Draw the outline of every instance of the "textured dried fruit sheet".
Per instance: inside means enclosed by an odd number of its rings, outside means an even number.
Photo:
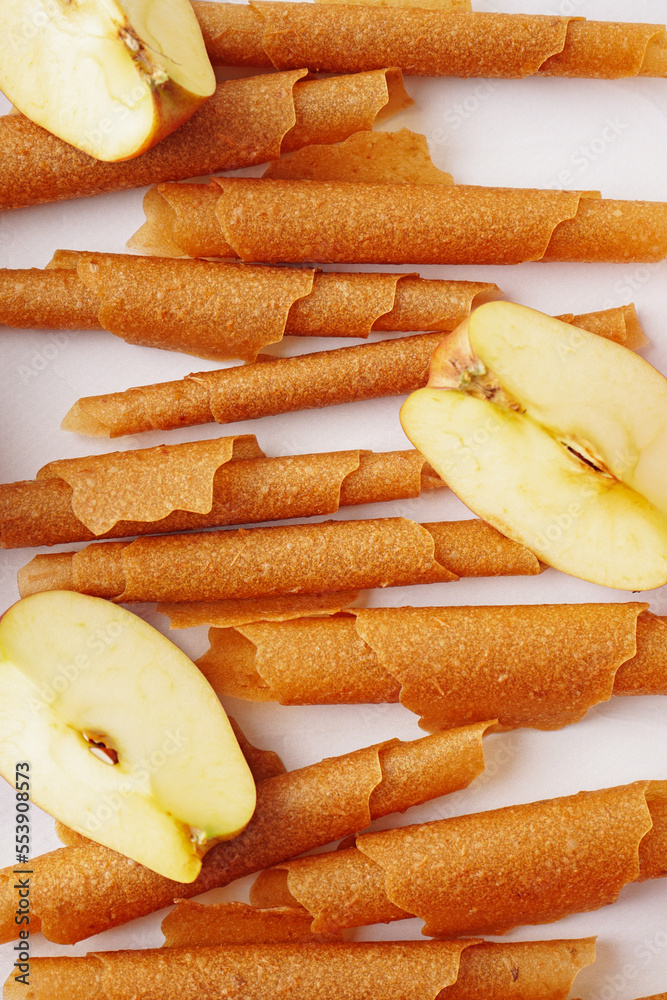
[[[31,970],[31,996],[38,1000],[55,1000],[56,996],[78,997],[95,996],[112,1000],[135,1000],[139,995],[147,1000],[198,1000],[202,996],[265,1000],[287,994],[303,1000],[371,1000],[378,992],[389,1000],[433,1000],[457,979],[460,953],[469,942],[429,942],[359,943],[307,945],[299,944],[235,945],[221,947],[158,949],[95,953],[84,958],[35,960],[35,968]],[[16,997],[15,984],[7,984],[5,997]]]
[[[147,537],[130,542],[96,542],[77,552],[38,555],[18,573],[21,596],[45,590],[73,590],[122,602],[169,601],[203,601],[285,594],[306,594],[356,589],[452,581],[464,576],[535,575],[544,569],[532,553],[481,520],[419,524],[407,518],[377,518],[363,521],[347,520],[273,527]]]
[[[402,395],[426,384],[431,357],[443,335],[426,334],[286,358],[260,357],[257,363],[209,372],[195,373],[177,381],[139,387],[118,393],[83,398],[74,403],[63,422],[63,429],[99,436],[115,437],[153,429],[169,429],[214,421],[224,423],[386,396]]]
[[[622,887],[633,881],[667,874],[664,852],[661,869],[656,860],[665,843],[665,782],[638,782],[631,785],[563,797],[358,836],[355,848],[291,862],[259,876],[251,893],[251,901],[258,905],[289,901],[303,905],[313,916],[313,930],[329,930],[418,915],[425,922],[424,933],[447,937],[465,934],[502,933],[517,925],[551,922],[572,913],[595,909],[615,901]]]
[[[204,995],[263,1000],[286,993],[300,1000],[372,1000],[379,995],[388,1000],[494,1000],[510,996],[517,1000],[565,1000],[577,972],[595,959],[595,947],[592,938],[575,940],[504,943],[403,941],[315,944],[232,945],[221,948],[203,947],[194,951],[184,948],[92,953],[84,958],[35,958],[30,993],[38,1000],[50,1000],[65,995],[76,1000],[93,995],[112,1000],[133,1000],[139,995],[149,1000],[160,998],[198,998]],[[9,999],[18,996],[17,984],[8,981],[5,996]]]
[[[75,402],[63,421],[63,429],[98,436],[114,437],[156,429],[164,430],[214,421],[222,423],[407,393],[426,385],[432,353],[443,337],[437,332],[281,359],[261,355],[256,364],[193,374],[181,380],[133,388],[122,392],[82,398]],[[578,325],[633,348],[646,342],[632,305],[571,317]],[[438,306],[428,298],[438,283],[407,277],[400,280],[395,308],[384,319],[391,326],[411,322],[417,309],[432,321],[438,320]],[[300,314],[306,312],[311,297],[297,302]],[[321,289],[331,276],[322,275]]]
[[[576,722],[594,705],[609,699],[612,694],[667,694],[667,620],[648,613],[646,603],[606,604],[354,609],[331,618],[276,621],[257,620],[234,627],[213,627],[209,635],[211,647],[197,663],[219,693],[251,700],[300,704],[378,703],[398,701],[421,716],[420,725],[430,731],[497,717],[499,730],[527,726],[550,730]],[[213,606],[196,615],[193,607],[188,624],[212,621]]]
[[[166,184],[150,191],[143,202],[149,222],[128,241],[133,249],[167,255],[211,256],[269,262],[468,264],[509,264],[541,260],[601,262],[658,261],[667,256],[667,202],[601,200],[595,192],[587,192],[410,183],[375,183],[216,177],[209,188],[192,184]],[[221,188],[217,200],[212,186]]]
[[[198,253],[272,262],[289,261],[450,264],[511,264],[536,260],[584,261],[589,262],[658,261],[667,256],[667,202],[604,201],[582,193],[531,189],[488,188],[456,185],[392,184],[217,178],[222,193],[215,206],[223,243],[198,249]]]
[[[389,103],[397,110],[411,103],[404,90],[399,70],[384,70],[321,81],[299,81],[307,74],[305,69],[220,82],[214,95],[180,128],[140,157],[119,163],[103,163],[74,148],[18,114],[0,117],[0,209],[98,194],[102,192],[197,176],[273,160],[282,153],[315,143],[339,142],[358,130],[370,129],[378,116]]]
[[[404,128],[396,132],[356,132],[341,144],[316,144],[304,146],[292,155],[272,162],[264,173],[264,177],[271,177],[339,182],[401,183],[451,185],[453,181],[452,175],[439,170],[432,162],[426,137]],[[146,222],[128,241],[128,247],[141,252],[174,256],[184,252],[196,257],[201,246],[213,247],[219,245],[219,251],[208,256],[229,256],[229,250],[216,230],[215,221],[211,216],[219,191],[213,183],[208,187],[201,185],[191,185],[191,190],[181,193],[179,185],[165,185],[149,190],[144,199]],[[186,220],[179,218],[181,198],[185,198]]]
[[[321,273],[313,270],[113,254],[58,251],[46,269],[0,270],[0,323],[13,327],[42,328],[106,329],[130,343],[178,351],[216,360],[236,358],[254,362],[261,348],[280,341],[284,335],[350,337],[367,337],[372,329],[450,331],[469,315],[471,308],[500,294],[494,283],[421,279],[417,276],[385,273]]]
[[[386,65],[399,66],[409,75],[522,78],[538,72],[547,75],[614,78],[641,75],[667,76],[667,39],[663,25],[596,22],[555,16],[413,9],[369,8],[250,1],[250,5],[215,4],[195,0],[194,6],[212,62],[233,65],[275,66],[282,69],[299,66],[334,72],[347,72]]]
[[[292,155],[272,162],[264,172],[263,177],[333,181],[398,182],[453,184],[452,175],[436,168],[432,162],[427,141],[424,135],[403,128],[394,132],[357,132],[338,145],[306,145]]]
[[[310,929],[311,917],[300,908],[290,907],[275,907],[262,910],[244,903],[232,902],[217,904],[204,904],[189,900],[180,900],[162,921],[161,929],[165,936],[164,947],[202,947],[229,944],[253,944],[287,942],[324,942],[338,939],[341,935],[336,932],[325,935],[317,935]]]
[[[259,620],[266,621],[284,621],[299,618],[303,616],[316,617],[335,614],[354,602],[359,595],[356,591],[303,595],[285,595],[223,601],[163,603],[158,604],[157,611],[169,616],[171,628],[177,629],[198,626],[203,624],[225,628]]]
[[[48,939],[68,944],[167,906],[175,899],[191,897],[365,828],[373,819],[467,786],[484,768],[482,737],[488,725],[484,723],[406,743],[395,740],[260,781],[257,787],[257,809],[248,826],[237,838],[214,846],[204,858],[200,876],[189,885],[171,881],[109,849],[93,843],[72,845],[31,860],[31,897],[31,932],[40,928]],[[14,874],[10,868],[0,872],[0,941],[16,938]]]
[[[0,485],[0,541],[3,547],[32,546],[91,540],[97,537],[124,537],[232,524],[243,524],[333,513],[341,506],[418,497],[420,492],[445,485],[415,450],[375,454],[361,450],[266,458],[252,435],[193,442],[51,462],[39,471],[35,480]]]

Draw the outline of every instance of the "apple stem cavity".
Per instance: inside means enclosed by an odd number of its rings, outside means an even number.
[[[208,839],[205,831],[196,827],[189,826],[189,835],[192,842],[197,848],[201,848],[205,846]]]
[[[145,78],[148,85],[152,87],[158,87],[168,82],[169,76],[163,67],[154,63],[151,55],[134,31],[128,25],[119,29],[119,37],[130,51],[134,62],[141,73]]]

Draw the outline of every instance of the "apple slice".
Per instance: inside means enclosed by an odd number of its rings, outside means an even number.
[[[236,836],[250,820],[255,806],[255,785],[222,706],[207,681],[187,656],[158,631],[125,609],[104,600],[71,592],[57,591],[30,596],[11,607],[0,621],[0,772],[14,785],[17,761],[30,763],[30,799],[74,830],[176,881],[191,882],[198,876],[202,856],[216,842]]]
[[[409,439],[467,506],[508,536],[530,548],[543,562],[585,580],[620,589],[647,590],[667,583],[667,380],[644,360],[624,347],[527,308],[502,301],[483,304],[437,348],[433,356],[428,386],[411,394],[401,409],[401,422]]]
[[[0,5],[0,89],[24,115],[64,140],[100,160],[115,161],[137,156],[175,129],[193,113],[215,89],[215,77],[190,0],[13,0]]]

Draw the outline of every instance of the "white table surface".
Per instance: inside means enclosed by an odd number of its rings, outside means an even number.
[[[464,184],[600,189],[604,197],[667,200],[667,80],[589,81],[549,79],[494,81],[411,78],[406,87],[418,103],[387,124],[392,129],[404,126],[427,134],[434,162]],[[362,447],[378,451],[408,447],[398,421],[399,400],[386,399],[220,427],[214,424],[166,433],[154,432],[112,442],[69,434],[59,429],[62,417],[76,398],[174,378],[218,365],[183,355],[132,346],[103,332],[0,331],[1,474],[2,482],[33,478],[40,466],[52,459],[251,431],[269,455]],[[487,772],[467,790],[406,813],[402,823],[485,809],[648,778],[667,778],[667,698],[615,699],[590,711],[583,722],[552,734],[523,730],[486,739]],[[599,935],[597,964],[580,975],[573,995],[600,1000],[624,1000],[667,989],[667,885],[659,881],[625,887],[615,906],[565,919],[556,924],[516,929],[506,939]],[[423,276],[496,280],[508,297],[551,313],[588,311],[635,301],[651,346],[642,353],[658,368],[667,373],[667,265],[583,265],[535,263],[511,267],[423,267]],[[277,750],[290,768],[395,736],[408,740],[421,734],[415,717],[401,706],[293,707],[248,704],[229,698],[225,703],[254,742]],[[126,239],[142,224],[142,189],[8,212],[0,218],[0,267],[44,267],[57,248],[122,252]],[[538,577],[487,579],[365,593],[360,603],[372,605],[497,604],[628,600],[631,595],[584,583],[550,570]],[[666,0],[638,0],[631,6],[618,0],[504,0],[503,10],[665,23]],[[160,945],[159,917],[154,915],[68,948],[52,944],[37,935],[30,940],[33,955],[82,954],[89,950]],[[415,500],[341,511],[340,518],[403,515],[425,520],[466,517],[466,509],[444,490]],[[0,553],[0,609],[17,601],[16,570],[36,553],[31,550],[11,550]],[[14,863],[13,792],[0,782],[0,866]],[[413,920],[361,930],[357,938],[419,938],[420,922]],[[57,846],[52,820],[32,807],[34,855]],[[194,657],[207,647],[205,628],[172,633],[178,644]],[[280,355],[323,349],[320,341],[287,340],[271,350]],[[250,878],[209,894],[210,899],[246,899]],[[667,614],[667,587],[642,595],[656,613]],[[132,608],[166,632],[166,621],[147,604]],[[0,974],[4,980],[14,959],[11,945],[0,946]],[[478,10],[498,9],[480,0]]]

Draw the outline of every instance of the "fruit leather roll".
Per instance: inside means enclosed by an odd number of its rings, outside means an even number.
[[[280,341],[284,335],[342,337],[367,337],[372,329],[450,331],[466,318],[473,307],[499,295],[499,289],[492,283],[422,279],[415,275],[372,273],[323,273],[308,269],[253,266],[198,260],[181,260],[113,254],[58,251],[46,269],[0,270],[0,322],[15,327],[44,328],[105,329],[133,344],[176,350],[211,359],[239,358],[254,362],[261,348]]]
[[[484,723],[410,742],[392,741],[258,781],[256,811],[248,826],[237,838],[216,845],[206,853],[199,876],[191,883],[174,882],[113,851],[75,835],[72,844],[31,860],[31,932],[40,928],[48,939],[68,944],[172,904],[174,899],[192,897],[365,828],[371,820],[465,787],[485,769],[481,739],[488,725]],[[6,941],[18,936],[19,929],[14,920],[16,906],[13,870],[9,868],[0,873],[0,940]],[[322,806],[336,802],[336,810]]]
[[[412,102],[404,92],[400,70],[383,70],[326,80],[302,80],[308,71],[297,69],[287,72],[219,82],[214,95],[176,131],[139,157],[123,162],[101,162],[61,140],[19,114],[0,117],[0,209],[73,198],[242,167],[275,159],[283,153],[314,143],[337,143],[355,132],[371,128],[380,113],[392,113]]]
[[[656,262],[667,256],[667,202],[602,200],[595,192],[585,192],[434,184],[334,182],[261,178],[214,178],[209,192],[200,185],[162,185],[144,201],[149,221],[129,242],[133,249],[154,249],[158,230],[164,242],[164,253],[237,258],[245,261],[452,264],[514,264],[527,261]],[[168,202],[153,215],[158,199]]]
[[[313,916],[312,930],[320,931],[397,920],[416,915],[426,922],[422,933],[445,937],[483,933],[500,934],[517,925],[551,922],[569,914],[596,909],[615,901],[624,884],[667,875],[667,781],[653,781],[552,799],[358,836],[354,848],[294,861],[259,875],[251,891],[251,902],[259,905],[300,904]]]
[[[256,944],[263,943],[328,941],[340,939],[341,935],[337,933],[318,935],[311,930],[311,917],[300,907],[276,907],[261,909],[237,901],[218,904],[204,904],[191,900],[177,900],[175,906],[162,921],[161,929],[165,937],[164,947],[202,947],[229,944]]]
[[[215,421],[221,424],[276,414],[408,393],[427,384],[432,353],[443,338],[439,332],[279,359],[261,354],[257,363],[214,371],[191,374],[180,380],[133,388],[122,392],[82,398],[73,404],[62,424],[64,429],[95,436],[115,437],[156,429],[165,430]],[[633,306],[629,305],[601,312],[564,317],[567,321],[630,347],[638,347],[646,342]],[[403,294],[414,288],[421,295],[426,283],[411,279],[399,281],[400,299],[398,308],[413,315],[412,306],[402,300]],[[385,319],[393,324],[403,322],[394,310]],[[306,309],[305,299],[297,303],[300,312]]]
[[[527,548],[509,539],[481,520],[420,524],[406,518],[380,518],[361,521],[349,520],[270,527],[144,537],[131,542],[96,542],[79,551],[39,555],[18,572],[21,596],[47,590],[73,590],[122,602],[212,600],[282,594],[305,594],[452,581],[464,576],[532,575],[540,573],[543,567]]]
[[[209,55],[214,64],[289,67],[307,66],[312,70],[344,72],[395,64],[411,75],[521,78],[536,74],[559,76],[615,78],[641,75],[667,76],[667,37],[664,26],[656,24],[597,22],[576,18],[535,15],[350,6],[250,1],[249,6],[195,0],[193,5],[202,30]]]
[[[648,613],[646,603],[606,604],[354,609],[327,619],[304,618],[284,621],[259,621],[209,630],[211,647],[197,663],[213,686],[222,694],[258,701],[278,701],[283,705],[400,702],[419,716],[422,728],[436,730],[496,717],[500,729],[527,726],[553,730],[580,720],[590,707],[616,695],[667,694],[667,619]],[[188,608],[187,625],[209,621],[215,608],[203,607],[198,619],[196,603]],[[180,606],[163,604],[157,610],[174,615],[179,628]]]
[[[57,461],[40,468],[35,480],[0,485],[0,541],[3,547],[47,545],[105,537],[122,537],[333,513],[343,506],[418,497],[422,491],[445,486],[419,453],[413,450],[376,454],[362,450],[266,458],[252,434]]]
[[[57,997],[83,998],[92,996],[114,1000],[173,998],[180,1000],[199,1000],[205,987],[207,998],[267,1000],[279,994],[303,1000],[376,1000],[437,1000],[490,1000],[511,995],[516,1000],[565,1000],[578,970],[595,961],[594,939],[576,940],[519,942],[510,945],[472,941],[426,942],[402,941],[301,944],[230,945],[223,947],[174,948],[92,953],[84,957],[31,959],[30,997],[36,1000],[53,1000]],[[7,1000],[20,996],[21,985],[9,977],[4,989]]]

